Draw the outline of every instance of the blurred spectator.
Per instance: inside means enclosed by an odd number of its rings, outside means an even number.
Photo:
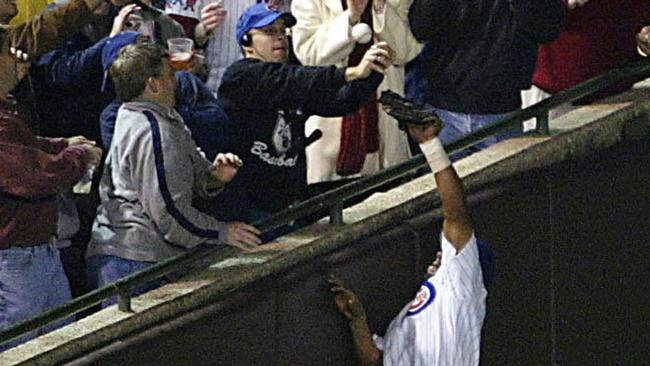
[[[194,33],[196,26],[200,23],[201,7],[201,1],[193,0],[165,0],[164,12],[181,25],[185,33],[185,37],[192,38],[194,37]]]
[[[130,7],[130,11],[122,14],[124,18],[120,25],[120,31],[135,31],[141,33],[150,40],[159,42],[165,45],[169,38],[184,37],[184,31],[182,26],[163,11],[152,5],[150,0],[139,1],[137,7],[134,5]],[[110,12],[108,16],[98,17],[94,18],[92,24],[93,29],[84,29],[85,35],[92,35],[91,39],[93,43],[109,35],[109,31],[113,32],[113,35],[117,34],[115,26],[114,18],[120,16],[119,12],[124,10],[121,5],[111,7]],[[56,0],[48,7],[51,8],[68,3],[71,0]]]
[[[650,1],[631,0],[563,0],[567,13],[564,28],[558,39],[551,43],[540,46],[532,87],[522,93],[524,108],[532,105],[558,92],[566,89],[613,69],[625,61],[636,57],[634,35],[646,24],[650,23]],[[577,102],[583,104],[628,89],[634,82],[621,84],[590,96]],[[573,104],[569,103],[551,111],[550,117],[555,118],[574,108]],[[534,120],[526,123],[526,129],[534,128],[535,124]]]
[[[201,80],[206,81],[208,77],[208,72],[204,49],[211,35],[223,22],[227,12],[223,9],[223,2],[220,0],[211,2],[207,0],[166,0],[164,6],[165,12],[182,26],[186,37],[194,40],[195,45],[193,63],[190,71],[199,76]]]
[[[110,82],[104,83],[104,73],[102,67],[102,55],[105,48],[120,38],[122,32],[129,27],[134,28],[131,23],[133,13],[141,13],[140,6],[130,5],[119,8],[103,2],[93,13],[92,20],[77,33],[67,39],[65,45],[35,60],[31,66],[29,76],[17,90],[22,103],[32,112],[32,126],[45,136],[73,136],[82,134],[93,140],[100,141],[99,117],[104,108],[115,98]],[[80,224],[81,229],[73,238],[69,247],[61,248],[61,256],[65,271],[68,276],[73,297],[87,292],[85,255],[91,228],[99,202],[99,198],[95,184],[89,195],[77,195],[67,194],[59,198],[60,207],[70,220],[70,225]],[[164,33],[163,29],[172,29],[167,37],[180,35],[174,29],[181,30],[172,20],[164,14],[155,18],[161,38]],[[52,10],[68,2],[67,0],[59,0],[48,7]],[[131,32],[126,36],[134,38],[140,33]],[[100,178],[100,174],[96,174],[96,178]]]
[[[100,139],[98,120],[99,115],[103,109],[113,98],[112,93],[102,93],[101,89],[104,76],[101,65],[102,50],[113,41],[108,37],[110,29],[95,22],[94,26],[98,28],[92,30],[86,27],[80,32],[67,39],[65,45],[36,59],[30,67],[28,86],[33,93],[32,105],[38,119],[47,121],[47,123],[39,123],[40,133],[46,136],[71,136],[83,134],[94,140]],[[105,17],[109,15],[110,7],[104,4],[98,8],[101,12],[95,11],[95,17]],[[124,8],[134,8],[133,4]],[[100,30],[107,33],[100,35]],[[50,7],[51,11],[56,7]]]
[[[106,43],[107,38],[94,45],[86,37],[85,32],[81,32],[67,39],[65,46],[44,55],[31,64],[29,78],[25,78],[22,90],[32,91],[21,98],[33,113],[33,125],[37,125],[40,134],[44,136],[68,136],[83,135],[94,141],[99,141],[98,117],[104,107],[112,98],[100,92],[103,75],[101,71],[101,51]],[[65,272],[69,280],[72,296],[75,297],[87,292],[84,257],[92,223],[99,200],[95,189],[90,194],[76,195],[70,192],[62,194],[58,199],[59,205],[59,224],[60,228],[59,239],[70,238],[66,246],[59,247]]]
[[[8,22],[16,16],[18,11],[16,1],[14,0],[0,0],[0,24],[8,24]]]
[[[194,39],[198,47],[204,47],[213,31],[219,27],[223,22],[228,12],[224,8],[223,1],[219,0],[215,1],[201,0],[165,0],[165,12],[173,19],[182,25],[186,37]]]
[[[247,8],[257,3],[257,0],[224,0],[222,3],[224,9],[227,13],[220,27],[215,30],[209,39],[206,49],[206,63],[208,67],[209,75],[206,84],[210,90],[216,94],[226,69],[233,63],[242,58],[241,50],[236,38],[236,29],[237,21]]]
[[[124,30],[137,31],[152,41],[159,42],[166,47],[169,38],[185,37],[184,29],[181,25],[164,12],[152,6],[145,6],[130,14]]]
[[[371,44],[373,38],[377,41],[385,41],[393,50],[393,65],[387,71],[379,91],[389,89],[403,95],[404,83],[404,64],[417,56],[421,47],[410,32],[407,17],[407,2],[394,0],[349,0],[335,1],[293,0],[292,10],[298,21],[292,32],[296,56],[305,65],[335,65],[339,67],[357,64]],[[307,121],[306,129],[308,134],[317,129],[323,131],[323,137],[307,148],[307,181],[311,184],[361,174],[370,174],[408,159],[410,155],[406,133],[399,129],[395,120],[377,107],[376,97],[374,93],[360,109],[344,117],[332,118],[313,116]],[[365,40],[360,38],[364,27],[366,31]]]
[[[2,24],[6,24],[8,23],[14,25],[24,22],[41,13],[47,6],[49,2],[48,0],[16,0],[12,2],[15,3],[18,13],[12,20],[11,18],[6,22],[0,22]]]
[[[287,207],[302,197],[306,184],[304,147],[319,136],[315,134],[305,140],[304,123],[308,117],[315,114],[326,116],[341,116],[356,110],[376,90],[382,79],[381,74],[392,64],[391,51],[385,43],[373,46],[360,61],[359,65],[347,68],[302,66],[288,63],[289,46],[286,34],[287,28],[295,24],[295,18],[289,13],[282,13],[263,3],[250,7],[240,18],[237,28],[237,39],[246,57],[230,66],[219,89],[219,98],[236,129],[235,150],[244,159],[245,165],[233,183],[227,199],[231,202],[225,215],[235,215],[236,219],[249,222],[264,218]]]
[[[563,18],[563,8],[560,0],[481,0],[458,2],[435,0],[414,0],[409,12],[411,29],[416,38],[427,43],[415,66],[410,67],[407,85],[407,95],[417,101],[426,103],[431,106],[446,124],[440,136],[441,141],[446,144],[495,121],[502,119],[521,107],[521,91],[530,87],[536,60],[538,44],[552,41],[557,37],[561,29]],[[483,148],[505,138],[507,135],[488,139],[477,146]],[[457,158],[470,152],[462,152]]]
[[[69,36],[90,20],[92,11],[102,4],[103,0],[77,0],[56,10],[12,26],[1,26],[0,31],[0,159],[2,166],[0,173],[0,307],[0,330],[66,302],[70,297],[70,289],[60,261],[58,248],[59,242],[57,195],[70,190],[85,172],[87,164],[97,164],[102,152],[91,142],[82,137],[51,139],[35,136],[23,118],[24,105],[16,102],[10,94],[19,81],[26,75],[29,56],[37,57],[59,45]],[[16,340],[0,345],[1,351],[65,323],[61,321]]]
[[[117,7],[109,8],[105,2],[98,10],[106,6],[101,12],[95,11],[93,21],[80,32],[69,38],[64,46],[44,55],[34,62],[30,70],[30,85],[38,102],[32,105],[39,116],[45,116],[52,122],[39,126],[44,134],[68,136],[78,134],[81,130],[97,139],[100,139],[99,124],[99,117],[104,108],[114,99],[115,94],[109,79],[107,67],[103,67],[102,59],[112,48],[115,53],[124,45],[125,39],[132,43],[138,36],[144,40],[153,40],[165,45],[168,38],[182,36],[180,25],[156,9],[149,7],[142,8],[133,4],[122,7],[116,14]],[[53,9],[68,2],[68,0],[59,0],[49,8]],[[142,18],[147,19],[154,19],[153,23]],[[111,14],[116,16],[110,18],[106,19]]]
[[[189,248],[202,244],[222,242],[245,250],[252,249],[260,243],[258,229],[240,222],[223,223],[194,209],[191,204],[195,195],[208,196],[217,194],[235,175],[242,163],[237,156],[230,154],[219,154],[212,163],[200,154],[182,118],[174,109],[176,82],[164,47],[149,43],[124,46],[110,68],[110,73],[119,98],[125,102],[118,112],[113,139],[107,157],[100,188],[101,203],[93,228],[91,241],[88,248],[88,265],[89,277],[96,287],[101,287],[157,262],[182,253]],[[155,283],[135,292],[143,292],[159,284]]]

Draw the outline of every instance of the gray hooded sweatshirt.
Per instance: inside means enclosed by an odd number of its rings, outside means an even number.
[[[225,223],[192,208],[192,197],[196,194],[206,197],[219,192],[210,192],[206,189],[211,164],[198,149],[181,116],[173,109],[167,109],[148,100],[124,103],[118,112],[113,140],[108,152],[100,186],[101,203],[92,229],[92,236],[88,248],[88,257],[99,254],[110,255],[138,261],[158,261],[183,253],[186,249],[205,243],[214,243],[226,240]]]

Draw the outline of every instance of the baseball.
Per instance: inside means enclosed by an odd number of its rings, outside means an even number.
[[[361,44],[365,44],[371,41],[372,37],[372,31],[370,27],[365,23],[359,23],[352,27],[351,33],[352,37],[356,42]]]

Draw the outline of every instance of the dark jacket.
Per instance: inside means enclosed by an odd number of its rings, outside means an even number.
[[[102,68],[102,51],[109,38],[105,38],[94,44],[78,35],[69,40],[65,46],[54,51],[46,54],[32,64],[30,70],[31,84],[33,88],[36,103],[34,107],[41,121],[40,128],[40,133],[45,136],[67,136],[83,135],[92,140],[100,139],[99,126],[99,116],[105,107],[113,98],[113,93],[102,93],[101,88],[104,75]]]
[[[383,77],[375,72],[366,79],[346,83],[345,70],[333,67],[319,67],[267,62],[251,59],[243,59],[232,64],[225,72],[218,94],[228,116],[234,123],[236,130],[234,152],[243,159],[244,165],[230,186],[239,186],[245,195],[241,202],[249,202],[255,209],[268,213],[274,213],[287,207],[302,197],[306,184],[305,146],[304,123],[310,115],[330,117],[347,115],[366,102],[371,93],[375,92]]]
[[[410,68],[409,80],[426,80],[426,85],[418,85],[426,101],[434,107],[471,114],[489,114],[510,112],[521,107],[520,90],[530,87],[536,59],[538,44],[552,41],[560,34],[563,18],[563,8],[561,0],[415,0],[409,11],[409,19],[412,32],[417,39],[426,43],[424,51],[418,59],[418,66]]]

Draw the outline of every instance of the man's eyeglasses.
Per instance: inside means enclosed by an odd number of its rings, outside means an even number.
[[[271,37],[286,36],[290,35],[290,28],[270,27],[272,28],[266,28],[254,29],[250,31],[251,35],[254,34],[262,34]]]

